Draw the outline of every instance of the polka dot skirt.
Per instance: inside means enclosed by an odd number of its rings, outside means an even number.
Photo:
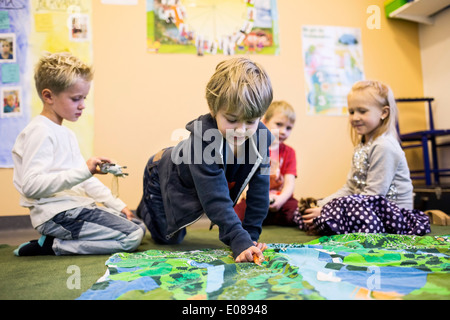
[[[389,201],[384,196],[374,196],[353,195],[334,199],[322,207],[321,216],[317,217],[313,220],[314,226],[314,231],[319,234],[326,235],[353,233],[386,233],[416,235],[423,235],[430,232],[430,224],[428,216],[419,210],[410,210],[398,207],[396,203]],[[301,230],[307,231],[308,227],[303,222],[302,215],[298,214],[294,218],[294,220]]]

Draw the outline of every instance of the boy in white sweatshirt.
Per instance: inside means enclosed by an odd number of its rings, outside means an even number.
[[[43,103],[43,109],[40,115],[36,116],[18,136],[13,148],[14,172],[13,183],[21,195],[20,202],[22,206],[29,208],[32,225],[43,236],[38,240],[34,240],[23,244],[13,252],[18,256],[41,255],[93,254],[108,254],[119,251],[133,251],[139,246],[145,231],[145,225],[136,219],[123,201],[113,196],[110,190],[92,175],[101,173],[99,165],[105,162],[112,162],[106,157],[93,157],[85,161],[82,156],[74,133],[62,124],[63,120],[77,121],[85,107],[84,101],[89,92],[93,74],[92,69],[70,53],[56,53],[43,56],[36,66],[35,73],[36,88]],[[96,206],[101,202],[104,206]]]

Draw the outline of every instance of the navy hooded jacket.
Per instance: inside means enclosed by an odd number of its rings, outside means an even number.
[[[180,142],[177,146],[165,150],[158,164],[159,179],[168,228],[168,238],[181,229],[195,222],[205,213],[212,223],[219,227],[219,239],[231,248],[235,257],[255,243],[259,238],[262,228],[262,223],[268,213],[269,203],[270,161],[268,148],[273,138],[268,129],[260,122],[256,132],[245,141],[245,154],[236,159],[226,141],[219,131],[215,120],[210,114],[206,114],[188,123],[185,128],[190,132],[189,138]],[[241,223],[233,208],[247,185],[248,189],[246,199],[247,207],[244,221]]]

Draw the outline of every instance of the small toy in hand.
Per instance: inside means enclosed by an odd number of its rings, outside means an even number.
[[[258,257],[255,253],[253,258],[254,262],[254,263],[260,266],[261,266],[262,262],[266,261],[264,260],[266,259],[262,256],[263,257]]]
[[[127,173],[123,173],[122,170],[128,168],[125,166],[120,166],[116,164],[105,162],[101,164],[100,163],[100,168],[101,172],[106,173],[110,173],[114,175],[115,176],[121,177],[126,176],[129,174]]]
[[[299,200],[299,204],[298,209],[300,214],[304,216],[305,212],[306,209],[318,207],[316,198],[309,197],[307,198],[302,198]]]
[[[301,198],[299,201],[298,207],[298,211],[302,216],[305,215],[305,211],[306,209],[318,207],[317,201],[315,198],[309,197],[307,198]],[[304,225],[304,229],[308,235],[316,235],[318,234],[314,227],[314,225]]]
[[[254,254],[253,255],[253,259],[254,263],[260,266],[261,266],[261,264],[265,261],[265,257],[264,256],[258,257],[258,255]],[[265,243],[264,245],[261,249],[261,251],[263,251],[267,249],[267,245]]]

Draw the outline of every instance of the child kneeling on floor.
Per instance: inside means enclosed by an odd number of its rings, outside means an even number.
[[[266,216],[269,208],[269,182],[270,176],[269,147],[272,137],[269,131],[260,120],[271,103],[273,95],[270,81],[265,71],[257,64],[245,58],[236,58],[219,63],[206,88],[206,98],[210,112],[188,123],[185,128],[190,132],[189,138],[180,142],[176,147],[165,149],[150,158],[144,172],[144,185],[143,196],[137,212],[138,216],[143,219],[153,238],[157,243],[174,244],[182,241],[186,233],[185,227],[195,222],[205,213],[210,220],[219,227],[219,239],[231,247],[236,262],[253,262],[255,258],[262,258],[265,245],[257,242],[262,230],[262,223]],[[248,184],[247,209],[242,224],[234,211],[233,207],[244,189]]]
[[[105,162],[110,163],[109,158],[99,157],[92,157],[85,162],[81,154],[75,134],[62,124],[63,120],[74,122],[81,116],[85,105],[84,101],[89,92],[93,75],[92,69],[77,58],[68,53],[47,54],[39,60],[35,70],[35,80],[37,91],[43,103],[42,113],[35,117],[19,135],[13,148],[14,172],[13,183],[21,195],[20,202],[22,206],[29,208],[32,225],[43,236],[38,240],[34,240],[23,244],[13,252],[18,256],[86,254],[109,254],[120,251],[133,251],[139,246],[145,232],[145,225],[135,218],[124,202],[113,196],[110,190],[92,175],[101,173],[99,165]],[[97,206],[96,201],[104,206]]]
[[[285,101],[274,101],[269,107],[262,120],[263,122],[275,137],[269,149],[270,153],[271,172],[270,179],[270,203],[268,215],[264,221],[263,225],[284,225],[286,226],[295,225],[294,218],[294,214],[298,208],[298,200],[293,197],[295,185],[295,180],[297,176],[296,159],[296,154],[294,149],[284,143],[289,137],[294,126],[296,117],[294,109],[290,104]],[[235,210],[242,222],[245,215],[246,201],[244,196],[235,207]]]

